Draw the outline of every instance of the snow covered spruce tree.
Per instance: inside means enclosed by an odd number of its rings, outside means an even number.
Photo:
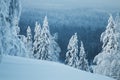
[[[32,58],[33,58],[33,54],[32,45],[32,37],[31,30],[30,26],[28,26],[27,31],[27,47],[26,45],[27,49],[27,57]]]
[[[78,57],[79,55],[78,64],[78,69],[84,70],[85,71],[89,71],[89,69],[88,62],[86,58],[86,54],[84,48],[83,42],[81,41],[80,51]]]
[[[55,41],[51,34],[50,33],[48,22],[47,17],[46,15],[43,22],[43,27],[41,31],[41,34],[40,35],[38,45],[39,43],[38,48],[38,49],[35,54],[35,57],[39,59],[46,60],[54,61],[58,61],[59,57],[59,55],[60,51],[61,51],[59,46],[58,45]]]
[[[8,1],[4,0],[0,0],[0,36],[1,34],[0,41],[0,54],[5,54],[17,56],[25,56],[26,52],[25,54],[26,50],[22,42],[18,37],[16,33],[18,31],[14,31],[16,30],[16,25],[18,25],[20,15],[21,11],[20,0],[6,0]]]
[[[41,34],[41,26],[37,21],[35,24],[35,29],[34,30],[35,34],[34,37],[33,50],[33,56],[36,58],[38,58],[39,55],[38,54],[40,42]]]
[[[67,50],[68,50],[66,54],[65,64],[76,68],[78,67],[78,42],[77,33],[75,33],[71,38],[68,45]]]
[[[45,18],[43,22],[43,26],[40,37],[40,43],[38,44],[40,44],[38,48],[39,48],[39,50],[37,54],[39,55],[37,56],[39,59],[46,60],[51,60],[51,56],[49,54],[49,50],[50,40],[50,36],[51,36],[49,31],[48,20],[47,22],[47,18],[45,15]]]
[[[108,21],[108,24],[105,31],[103,32],[101,36],[101,40],[103,43],[101,54],[100,52],[94,59],[94,63],[96,63],[96,66],[94,68],[94,73],[98,73],[104,75],[112,77],[118,80],[120,80],[120,68],[119,70],[120,66],[120,29],[119,31],[120,27],[120,26],[117,26],[117,24],[120,24],[120,21],[119,23],[118,18],[116,22],[114,21],[112,15],[110,15],[110,17]]]

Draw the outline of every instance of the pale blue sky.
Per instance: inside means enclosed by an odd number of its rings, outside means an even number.
[[[21,0],[23,4],[24,7],[34,7],[38,8],[45,7],[52,7],[50,8],[55,7],[59,7],[57,8],[62,7],[68,7],[66,8],[73,7],[77,8],[82,7],[106,7],[110,8],[108,7],[115,8],[120,8],[120,0]]]

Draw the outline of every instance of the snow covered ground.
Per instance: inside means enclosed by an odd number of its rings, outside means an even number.
[[[65,65],[63,64],[53,62],[37,60],[23,58],[19,57],[9,56],[3,56],[2,61],[0,64],[0,80],[115,80],[104,76],[103,76],[95,74],[92,74],[87,72],[81,71]]]

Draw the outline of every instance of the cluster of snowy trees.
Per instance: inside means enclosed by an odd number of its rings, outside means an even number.
[[[95,72],[93,73],[98,73],[104,75],[114,78],[118,80],[120,80],[120,14],[117,14],[117,15],[114,20],[112,15],[110,15],[108,22],[108,24],[105,31],[101,34],[101,40],[103,43],[102,50],[94,59],[94,63],[96,63],[96,64],[93,70]]]
[[[120,14],[117,14],[117,15],[114,20],[113,17],[110,13],[109,21],[108,19],[108,24],[105,31],[101,34],[101,38],[99,39],[103,42],[102,51],[96,56],[95,57],[93,62],[97,65],[94,65],[92,68],[94,73],[96,73],[108,76],[114,78],[118,80],[120,80]],[[88,65],[88,61],[87,61],[85,52],[83,42],[81,41],[80,51],[78,48],[78,44],[77,33],[75,33],[71,38],[68,45],[67,50],[65,64],[82,70],[89,71],[90,71],[90,66]]]
[[[71,66],[82,70],[89,71],[89,69],[88,62],[86,58],[86,54],[84,48],[83,42],[81,40],[80,52],[78,49],[78,42],[77,33],[75,33],[71,38],[68,45],[67,50],[68,50],[66,54],[66,57],[65,64]]]
[[[21,35],[19,34],[20,30],[19,25],[18,27],[19,21],[19,20],[21,12],[21,8],[20,1],[18,0],[0,0],[0,60],[2,55],[3,54],[8,55],[19,56],[33,58],[41,59],[43,60],[58,61],[59,59],[59,54],[61,51],[60,47],[59,46],[55,40],[55,36],[52,36],[50,33],[47,17],[46,15],[43,23],[43,27],[41,29],[40,23],[39,25],[36,21],[35,29],[34,42],[33,44],[31,30],[29,26],[27,29],[27,36]]]
[[[32,58],[34,58],[44,60],[55,61],[59,61],[59,55],[61,51],[61,50],[57,42],[56,41],[55,36],[53,36],[51,35],[49,27],[48,22],[47,16],[46,15],[43,22],[43,26],[41,27],[40,23],[36,22],[34,32],[35,33],[34,37],[34,41],[32,41],[32,38],[31,29],[29,25],[26,32],[27,32],[27,35],[23,41],[25,44],[27,51],[27,57]]]

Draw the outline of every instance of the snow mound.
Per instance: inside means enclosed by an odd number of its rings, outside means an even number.
[[[19,57],[9,56],[3,56],[2,61],[0,64],[0,80],[115,80],[104,76],[103,76],[95,74],[93,74],[79,70],[73,68],[65,65],[63,64],[53,62],[37,60],[23,58]]]

